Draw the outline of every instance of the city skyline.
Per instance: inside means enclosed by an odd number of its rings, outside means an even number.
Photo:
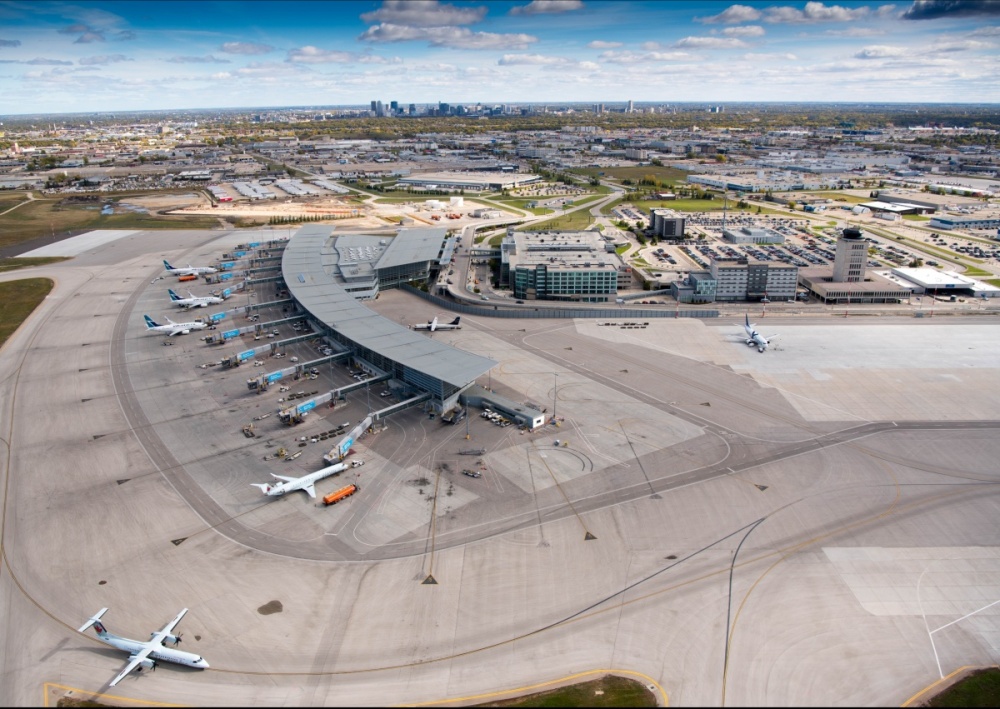
[[[1000,4],[981,0],[918,0],[914,2],[604,2],[596,0],[523,0],[512,2],[440,2],[436,0],[387,0],[383,2],[75,2],[0,2],[0,91],[3,115],[244,107],[366,105],[373,100],[406,104],[450,103],[725,102],[820,102],[991,103],[1000,101],[997,62],[1000,39]]]

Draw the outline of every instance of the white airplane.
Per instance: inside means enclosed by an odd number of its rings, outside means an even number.
[[[264,484],[251,484],[261,489],[266,496],[281,496],[288,492],[303,490],[312,498],[317,497],[313,483],[347,469],[347,464],[339,463],[298,478],[281,476],[272,473],[272,477],[284,481],[276,485]]]
[[[775,339],[779,335],[772,335],[765,337],[758,333],[755,329],[755,323],[750,325],[748,315],[745,315],[745,324],[744,328],[746,333],[746,341],[747,346],[756,346],[761,354],[768,348],[771,340]]]
[[[460,316],[459,316],[449,323],[438,323],[438,317],[427,323],[421,323],[413,325],[413,330],[428,330],[432,332],[438,330],[448,330],[461,329],[460,320]]]
[[[217,273],[217,269],[210,267],[194,267],[190,266],[178,268],[174,267],[164,259],[163,262],[165,269],[169,274],[178,276],[191,275],[199,276],[197,275]]]
[[[224,303],[223,297],[211,296],[195,296],[188,290],[188,298],[183,298],[171,289],[167,289],[171,301],[175,305],[189,309],[195,307],[206,307],[211,305]]]
[[[78,629],[82,633],[93,626],[99,640],[107,645],[130,653],[128,665],[109,683],[112,687],[116,685],[133,670],[140,672],[144,669],[155,670],[158,660],[204,669],[210,668],[202,656],[164,646],[164,641],[170,642],[175,646],[181,642],[181,633],[173,634],[173,630],[188,611],[184,609],[160,631],[152,633],[149,641],[132,640],[109,633],[100,620],[109,608],[103,608]]]
[[[199,321],[188,322],[184,323],[176,323],[166,317],[167,324],[160,324],[152,320],[149,315],[144,315],[144,319],[146,324],[147,332],[153,331],[167,334],[168,336],[172,337],[178,334],[187,334],[194,330],[201,330],[207,328],[207,323]]]

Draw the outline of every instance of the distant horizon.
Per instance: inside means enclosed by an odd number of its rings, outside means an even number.
[[[824,103],[850,96],[849,104],[963,104],[974,95],[985,105],[1000,104],[1000,3],[983,0],[834,0],[741,0],[734,4],[709,0],[387,0],[297,1],[218,0],[214,2],[111,0],[0,2],[0,90],[5,108],[17,106],[19,115],[38,115],[316,106],[361,108],[373,101],[409,103],[568,104],[635,102],[639,104]]]
[[[88,116],[113,116],[119,114],[159,114],[182,113],[290,111],[354,110],[366,110],[370,103],[349,104],[260,105],[150,109],[129,109],[35,113],[14,113],[0,114],[0,126],[4,119],[23,119],[27,117]],[[701,101],[631,101],[635,107],[668,105],[681,107],[738,106],[751,108],[755,106],[798,106],[892,108],[897,107],[925,107],[981,108],[1000,107],[1000,102],[964,102],[860,101],[854,102],[832,101],[728,101],[705,100]],[[523,107],[552,108],[582,106],[591,107],[596,104],[614,108],[629,104],[628,100],[605,101],[595,99],[591,101],[516,102],[446,101],[450,105],[477,105],[490,106],[501,105]],[[415,116],[402,115],[397,118],[460,118],[464,116],[429,116],[423,114]],[[437,106],[439,101],[427,102],[410,102],[419,107]],[[498,117],[518,117],[512,114]]]

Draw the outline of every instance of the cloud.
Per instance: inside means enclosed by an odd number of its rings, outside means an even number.
[[[583,8],[583,4],[582,0],[533,0],[528,5],[520,6],[516,6],[510,10],[510,15],[526,15],[549,14],[559,13],[578,10]]]
[[[81,58],[78,63],[85,66],[90,65],[104,65],[128,61],[135,61],[131,58],[120,54],[115,54],[113,55],[103,55]]]
[[[854,27],[843,30],[828,30],[824,33],[831,36],[859,38],[871,37],[884,35],[886,31],[878,29],[866,27]]]
[[[863,6],[852,9],[836,5],[826,6],[821,2],[809,1],[802,10],[792,7],[768,7],[763,21],[770,23],[802,24],[824,22],[844,22],[860,19],[869,15],[871,11],[869,7]]]
[[[931,46],[928,51],[938,53],[948,53],[992,48],[994,45],[989,43],[970,39],[941,42]]]
[[[84,33],[90,31],[90,27],[84,24],[77,23],[60,29],[59,28],[58,32],[64,34],[75,34]]]
[[[905,56],[909,53],[907,49],[901,47],[884,45],[872,45],[862,49],[853,55],[856,59],[877,59],[898,57]]]
[[[200,64],[223,63],[230,63],[230,61],[225,59],[215,57],[214,55],[207,55],[205,56],[175,56],[168,59],[165,61],[172,63],[177,63],[182,64],[187,63]]]
[[[722,30],[723,34],[730,37],[759,37],[765,34],[764,28],[758,25],[746,25],[748,26],[734,27],[729,27]]]
[[[397,57],[389,59],[379,56],[354,52],[335,50],[324,50],[310,45],[288,51],[287,62],[306,64],[337,63],[355,63],[388,64],[401,63],[401,59]]]
[[[30,60],[0,60],[0,63],[7,64],[43,65],[52,66],[72,66],[74,62],[62,60],[41,58],[37,58]]]
[[[84,44],[98,42],[104,42],[105,38],[102,33],[90,31],[83,34],[73,42],[76,44]]]
[[[1000,26],[984,26],[976,29],[970,33],[970,36],[1000,36]]]
[[[913,4],[899,16],[903,19],[910,20],[920,20],[935,19],[947,17],[994,16],[1000,15],[1000,5],[994,0],[914,0]]]
[[[244,42],[226,42],[219,49],[223,52],[232,54],[247,55],[257,55],[269,53],[275,49],[272,46],[264,44]]]
[[[504,66],[517,65],[564,65],[571,61],[563,57],[558,57],[535,54],[505,54],[497,63]]]
[[[593,49],[613,49],[622,46],[623,42],[608,41],[596,40],[587,44],[587,47]]]
[[[360,16],[366,24],[384,23],[417,27],[437,27],[473,24],[481,21],[487,13],[487,6],[460,8],[453,5],[442,4],[435,0],[385,0],[381,8],[373,12],[365,13]]]
[[[21,46],[21,40],[12,40],[0,39],[0,47],[16,47]]]
[[[524,49],[538,40],[535,36],[524,34],[499,34],[483,32],[473,32],[467,28],[451,27],[414,27],[384,23],[370,27],[357,39],[374,42],[426,41],[433,46],[463,49],[506,49],[511,50]]]
[[[619,52],[611,51],[603,52],[599,57],[604,61],[608,63],[621,64],[627,65],[656,62],[685,60],[691,58],[690,54],[683,52],[665,52],[653,51],[642,53],[637,53],[626,50]]]
[[[731,6],[721,13],[713,16],[702,18],[694,18],[699,22],[707,24],[738,24],[744,22],[758,20],[761,16],[761,12],[752,7],[738,4]]]
[[[783,60],[796,61],[799,59],[796,55],[789,53],[747,53],[741,56],[744,60],[756,62],[756,61],[777,60]]]
[[[724,49],[747,48],[748,44],[737,38],[728,38],[697,36],[691,36],[680,39],[671,46],[678,48],[709,49]]]
[[[128,41],[137,39],[137,34],[130,30],[123,30],[116,33],[112,38],[115,41]]]

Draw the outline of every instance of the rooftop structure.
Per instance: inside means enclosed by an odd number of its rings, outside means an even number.
[[[723,230],[723,235],[727,241],[737,244],[746,244],[750,243],[759,244],[765,244],[784,243],[786,237],[775,230],[766,227],[758,226],[744,226],[737,229],[731,229],[727,228]]]
[[[503,190],[537,182],[543,179],[538,175],[507,172],[481,172],[469,173],[447,172],[425,173],[401,178],[397,184],[428,189],[441,189],[481,191]]]

